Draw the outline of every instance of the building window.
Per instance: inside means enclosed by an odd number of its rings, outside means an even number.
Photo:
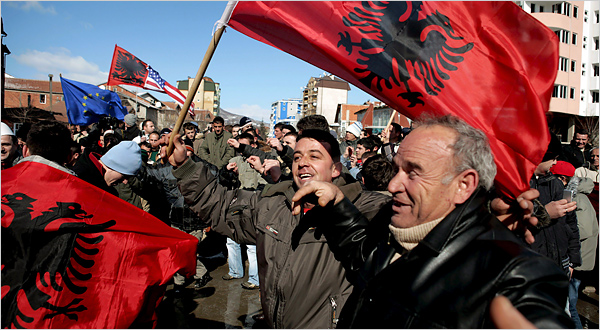
[[[534,13],[535,13],[535,3],[532,3],[531,6],[531,12]]]
[[[582,70],[582,76],[585,76],[586,75],[586,71],[584,70]]]
[[[593,91],[591,92],[592,98],[592,103],[600,103],[599,96],[600,98],[600,93],[597,91]]]
[[[567,97],[567,86],[561,85],[554,85],[554,89],[553,92],[552,97],[566,99]]]
[[[540,4],[539,8],[539,12],[544,12],[544,6],[541,6]]]
[[[574,18],[578,18],[578,8],[577,6],[573,6],[573,16]]]
[[[596,77],[600,76],[600,66],[598,64],[594,64],[593,67],[594,72],[593,76]]]
[[[584,101],[585,97],[585,90],[581,90],[581,101]]]
[[[599,50],[599,39],[600,38],[596,37],[594,39],[594,50]]]
[[[576,62],[575,60],[571,60],[571,72],[576,72]]]
[[[558,4],[552,5],[552,12],[555,13],[562,14],[568,16],[570,16],[571,4],[566,2],[563,2]]]
[[[568,72],[568,59],[563,57],[560,57],[559,70],[564,72]]]
[[[578,34],[574,33],[572,35],[572,43],[573,45],[577,45],[577,35]]]
[[[595,11],[594,16],[595,14],[595,18],[594,23],[600,23],[600,20],[599,11]]]
[[[568,31],[560,29],[558,30],[556,30],[555,33],[560,41],[568,44],[570,40],[569,40],[570,35],[569,31]]]
[[[571,87],[570,90],[570,99],[574,99],[575,95],[575,88]]]
[[[46,104],[46,95],[44,94],[40,94],[40,104]]]

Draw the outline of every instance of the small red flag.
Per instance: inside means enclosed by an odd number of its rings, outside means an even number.
[[[176,102],[182,106],[184,105],[186,98],[179,90],[160,77],[159,73],[138,58],[122,48],[115,45],[115,49],[112,60],[107,85],[109,86],[123,84],[140,87],[144,89],[156,91],[165,93],[172,97]],[[193,102],[188,110],[188,112],[193,120],[195,115]]]
[[[43,164],[32,162],[24,162],[2,172],[2,231],[2,260],[1,280],[2,328],[106,328],[154,327],[156,323],[155,311],[164,294],[166,286],[176,271],[186,275],[195,274],[197,239],[165,224],[156,218],[126,202],[70,174]]]
[[[438,115],[453,114],[487,133],[498,168],[496,186],[502,194],[515,197],[529,188],[528,181],[545,153],[549,138],[545,113],[548,109],[558,66],[558,40],[553,32],[513,3],[508,1],[488,2],[470,1],[390,2],[284,1],[279,2],[241,1],[236,4],[228,24],[238,31],[255,39],[280,49],[331,73],[335,74],[376,97],[413,120],[423,113]]]

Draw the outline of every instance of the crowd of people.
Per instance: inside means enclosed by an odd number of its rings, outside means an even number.
[[[496,196],[493,187],[496,168],[486,135],[456,117],[421,118],[409,129],[393,123],[377,136],[357,122],[351,124],[340,141],[323,116],[315,115],[302,118],[295,127],[281,122],[274,126],[273,137],[263,137],[250,118],[243,117],[237,125],[227,125],[218,115],[202,133],[195,121],[184,123],[182,135],[167,127],[159,130],[151,120],[140,121],[131,113],[122,122],[110,117],[88,127],[68,126],[54,122],[25,125],[15,133],[2,122],[2,170],[15,166],[20,162],[35,161],[59,168],[151,214],[171,226],[203,240],[208,235],[223,235],[223,250],[227,250],[229,271],[222,279],[230,281],[243,278],[242,246],[246,248],[249,280],[240,284],[244,289],[260,291],[263,318],[270,327],[298,328],[369,327],[463,328],[518,327],[583,327],[575,308],[580,287],[597,287],[598,195],[599,149],[589,144],[589,133],[578,129],[571,143],[563,146],[553,133],[546,153],[530,181],[531,188],[511,204]],[[212,278],[200,258],[196,258],[196,273],[190,280],[177,273],[173,280],[176,293],[203,288]],[[175,134],[173,153],[166,154],[171,134]],[[517,309],[519,318],[505,317]]]

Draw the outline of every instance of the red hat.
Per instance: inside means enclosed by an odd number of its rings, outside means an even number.
[[[563,161],[557,161],[557,162],[550,170],[553,174],[558,175],[563,175],[568,177],[572,177],[575,173],[575,169],[573,165],[567,162]]]

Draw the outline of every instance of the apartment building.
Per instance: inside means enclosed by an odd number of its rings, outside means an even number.
[[[595,1],[517,1],[516,3],[527,12],[554,31],[559,40],[559,61],[558,72],[550,105],[549,125],[552,130],[560,136],[562,142],[569,142],[572,137],[576,127],[583,127],[587,129],[598,126],[598,118],[600,106],[599,95],[600,70],[599,65],[599,36],[600,32],[599,3]]]
[[[306,116],[318,114],[324,116],[330,124],[334,124],[338,104],[346,104],[348,99],[348,91],[351,89],[349,83],[332,75],[326,74],[319,77],[311,77],[303,91],[302,108],[302,116]]]
[[[269,130],[268,136],[271,137],[273,136],[273,129],[275,124],[281,122],[295,126],[298,121],[301,117],[302,111],[302,100],[298,98],[292,98],[294,99],[279,100],[271,104],[271,112]]]
[[[213,116],[218,116],[220,107],[220,94],[221,96],[220,84],[208,77],[203,77],[203,78],[193,99],[194,107],[195,110],[207,110],[212,112]],[[194,78],[188,77],[189,79],[177,81],[177,88],[187,97],[194,80]]]

